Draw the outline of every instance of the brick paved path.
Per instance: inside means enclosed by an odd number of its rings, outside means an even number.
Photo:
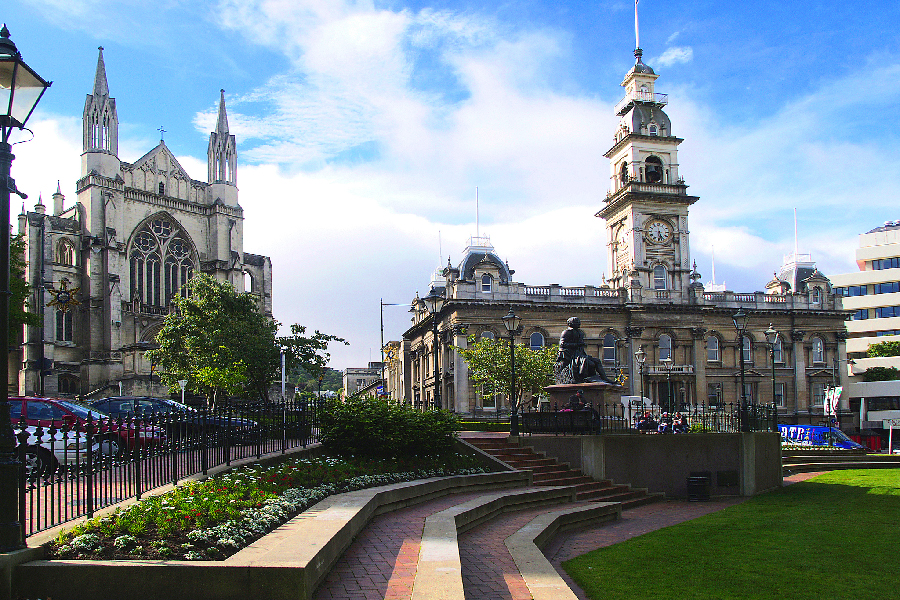
[[[454,494],[421,504],[376,516],[357,537],[323,582],[316,592],[313,600],[408,600],[411,596],[425,519],[432,514],[482,495],[478,492],[467,494]]]

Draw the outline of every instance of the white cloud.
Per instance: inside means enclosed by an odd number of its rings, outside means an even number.
[[[668,67],[680,63],[689,63],[693,58],[693,49],[688,46],[676,46],[668,48],[658,57],[653,59],[649,64],[662,67]]]

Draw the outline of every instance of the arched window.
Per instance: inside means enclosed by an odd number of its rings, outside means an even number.
[[[617,341],[615,335],[612,333],[607,333],[603,339],[603,349],[602,358],[603,362],[612,363],[616,363],[616,345]]]
[[[780,336],[776,338],[773,351],[774,356],[773,357],[774,363],[779,364],[784,363],[784,356],[782,340]]]
[[[743,335],[743,355],[745,363],[753,363],[752,345],[752,341],[747,335]]]
[[[481,339],[484,339],[495,340],[495,334],[491,331],[485,331],[481,333]]]
[[[645,161],[645,181],[651,183],[658,183],[663,181],[663,167],[662,162],[657,156],[649,156]]]
[[[533,350],[537,350],[541,349],[544,345],[544,337],[542,333],[538,332],[533,332],[530,337],[530,348]]]
[[[74,338],[73,310],[68,310],[66,311],[58,310],[56,312],[56,340],[61,341],[72,342]]]
[[[707,339],[707,361],[720,361],[719,338],[714,335],[710,335]]]
[[[660,290],[667,290],[667,275],[665,267],[662,265],[657,265],[653,270],[653,289]]]
[[[628,167],[627,162],[623,162],[620,167],[619,173],[620,181],[623,185],[627,182],[629,178]]]
[[[58,392],[61,394],[71,395],[78,393],[78,379],[72,376],[60,375],[58,378]]]
[[[163,182],[159,182],[158,187],[158,191],[159,195],[165,195],[165,183]]]
[[[667,334],[663,334],[659,336],[658,359],[661,361],[672,357],[672,338]]]
[[[825,362],[824,341],[820,338],[816,337],[812,339],[812,363],[824,364]]]
[[[818,287],[814,287],[812,293],[812,302],[816,304],[817,304],[821,302],[821,289]]]
[[[657,136],[659,132],[657,124],[653,123],[652,122],[649,126],[648,131],[650,136]]]
[[[144,304],[154,306],[167,306],[175,295],[183,292],[183,286],[193,276],[194,266],[192,258],[193,249],[178,225],[168,218],[163,216],[153,219],[144,225],[134,237],[130,256],[132,297],[139,300]]]
[[[484,293],[490,293],[492,290],[492,279],[493,279],[491,275],[486,273],[482,275],[481,280],[481,291]]]
[[[67,240],[61,240],[57,247],[56,256],[56,262],[64,265],[73,266],[75,265],[75,257],[74,246]]]
[[[249,272],[245,271],[243,274],[243,283],[245,292],[255,292],[254,280],[252,276]]]

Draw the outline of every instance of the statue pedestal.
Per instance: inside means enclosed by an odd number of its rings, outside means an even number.
[[[550,398],[550,405],[552,409],[563,409],[568,403],[570,397],[578,391],[582,391],[585,404],[597,406],[620,401],[621,396],[627,392],[626,388],[617,385],[604,382],[592,382],[588,383],[566,384],[554,384],[544,388]]]

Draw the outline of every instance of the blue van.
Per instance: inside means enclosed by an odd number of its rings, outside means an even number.
[[[783,443],[796,444],[807,446],[830,446],[845,449],[866,449],[860,444],[853,441],[837,427],[833,427],[806,425],[779,425],[779,429]]]

